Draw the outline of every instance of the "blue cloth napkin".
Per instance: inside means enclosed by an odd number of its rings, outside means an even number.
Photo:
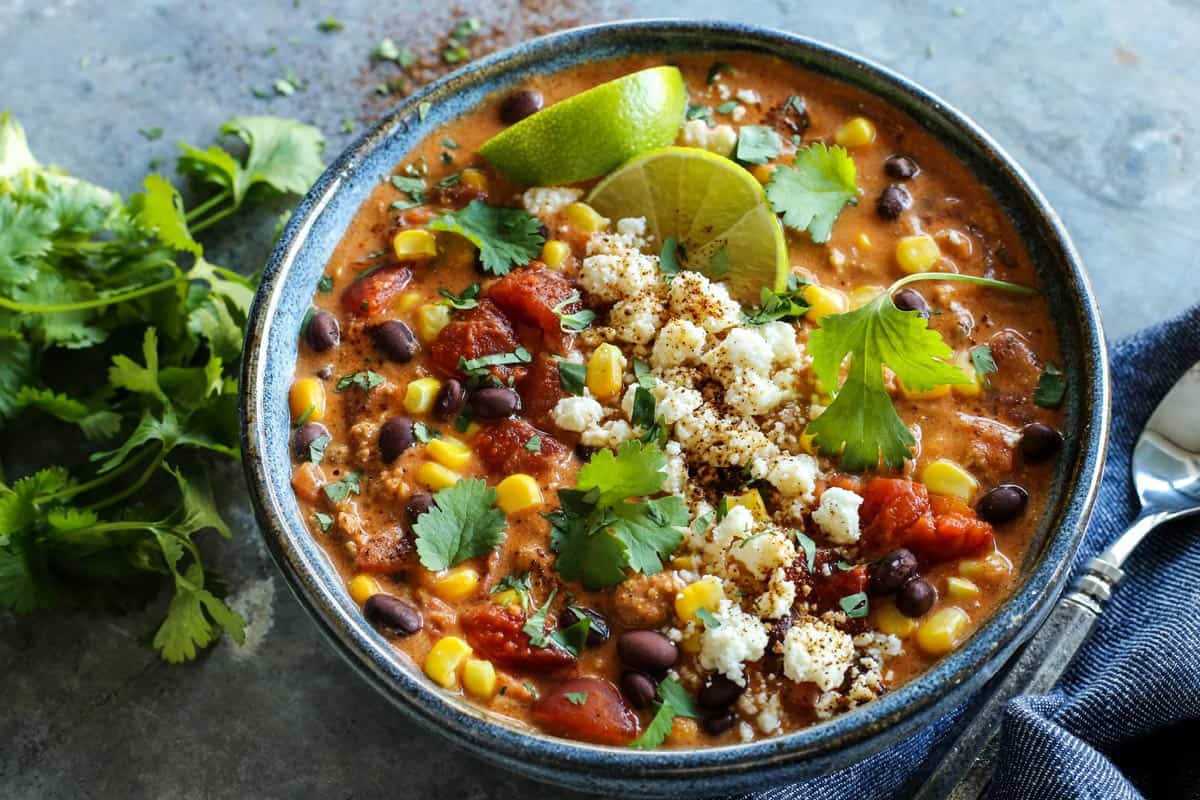
[[[1017,698],[1007,706],[999,763],[987,800],[1200,798],[1200,524],[1185,520],[1154,532],[1125,564],[1125,577],[1090,638],[1052,694]],[[1112,345],[1113,420],[1108,458],[1094,512],[1080,552],[1079,563],[1103,550],[1133,518],[1138,503],[1129,478],[1131,450],[1148,417],[1171,386],[1200,356],[1200,310],[1199,306],[1175,318]],[[878,800],[907,797],[936,764],[936,757],[963,712],[959,708],[914,738],[854,766],[804,783],[776,788],[749,796],[747,800]]]

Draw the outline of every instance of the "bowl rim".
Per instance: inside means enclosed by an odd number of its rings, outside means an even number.
[[[1043,620],[1066,583],[1095,498],[1108,437],[1110,392],[1107,351],[1094,295],[1080,259],[1060,219],[1021,167],[970,118],[916,83],[866,58],[804,36],[760,26],[708,20],[646,19],[583,26],[532,39],[487,56],[437,80],[407,98],[349,146],[330,165],[299,204],[275,245],[249,313],[239,403],[244,469],[263,539],[295,595],[326,637],[363,677],[411,718],[489,761],[548,780],[594,790],[638,784],[651,790],[700,776],[749,785],[748,769],[759,770],[753,782],[760,786],[765,776],[783,776],[800,762],[833,763],[827,759],[854,748],[860,759],[885,747],[881,732],[906,729],[911,733],[948,708],[950,697],[982,684]],[[563,47],[602,43],[605,37],[716,37],[722,40],[696,50],[721,51],[747,45],[806,54],[802,68],[824,72],[819,65],[832,65],[884,85],[941,118],[1001,169],[1010,189],[1022,196],[1065,269],[1061,281],[1077,301],[1086,385],[1079,388],[1078,453],[1074,469],[1055,478],[1074,485],[1063,490],[1041,554],[1021,582],[963,647],[897,690],[851,712],[786,735],[748,743],[691,749],[644,751],[587,744],[520,729],[473,710],[425,681],[418,667],[374,632],[360,615],[350,617],[336,595],[345,589],[312,581],[312,559],[325,557],[308,530],[289,529],[281,503],[287,499],[272,479],[260,454],[271,444],[263,407],[264,373],[270,361],[268,342],[287,278],[318,218],[370,153],[385,145],[391,135],[414,121],[420,107],[468,87],[485,85],[543,61]],[[831,77],[878,96],[878,90],[839,74]],[[920,122],[911,109],[899,109]]]

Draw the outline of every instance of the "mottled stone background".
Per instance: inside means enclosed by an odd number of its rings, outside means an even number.
[[[66,614],[0,620],[0,796],[7,798],[412,797],[497,798],[556,797],[562,794],[475,762],[399,717],[327,647],[286,589],[258,539],[236,469],[228,469],[222,495],[238,540],[210,550],[232,586],[232,603],[251,620],[244,648],[223,641],[193,665],[168,667],[147,647],[155,613],[118,619]],[[934,3],[845,0],[830,4],[774,2],[689,3],[688,16],[743,20],[796,31],[866,55],[912,77],[976,118],[1025,166],[1065,219],[1090,270],[1110,336],[1126,335],[1200,299],[1200,146],[1200,4],[1195,0],[1089,0]],[[403,0],[332,4],[301,0],[131,3],[0,0],[0,108],[20,117],[40,158],[128,193],[136,188],[153,158],[170,165],[177,138],[202,144],[233,113],[294,115],[322,126],[335,152],[351,138],[338,132],[344,118],[377,115],[383,100],[372,97],[368,53],[383,36],[413,43],[442,34],[454,24],[449,4]],[[488,23],[525,31],[535,15],[550,23],[678,14],[682,5],[661,0],[521,5],[505,0],[477,13]],[[256,269],[269,246],[274,215],[266,213],[215,232],[209,249],[223,264]],[[267,88],[290,68],[309,85],[290,97],[255,98],[252,86]],[[346,25],[340,33],[320,33],[315,24],[332,13]],[[149,142],[138,130],[163,127],[163,138]]]

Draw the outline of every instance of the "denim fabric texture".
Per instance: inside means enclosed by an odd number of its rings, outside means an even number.
[[[1004,722],[1000,759],[986,800],[1064,800],[1075,798],[1130,800],[1137,798],[1200,799],[1200,523],[1193,517],[1152,532],[1123,567],[1126,573],[1098,624],[1057,688],[1049,695],[1018,698],[1009,704]],[[1079,555],[1079,564],[1102,550],[1121,533],[1137,511],[1137,500],[1129,477],[1132,448],[1148,417],[1175,381],[1200,357],[1200,307],[1112,345],[1113,415],[1108,459],[1093,515]],[[745,800],[857,800],[907,797],[936,763],[941,748],[964,713],[960,708],[902,745],[880,753],[855,766],[805,783],[782,787],[747,796]]]

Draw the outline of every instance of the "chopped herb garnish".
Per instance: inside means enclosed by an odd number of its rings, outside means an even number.
[[[862,618],[867,616],[869,612],[869,600],[868,595],[864,592],[859,592],[854,594],[840,598],[838,602],[840,606],[849,618]]]
[[[419,442],[425,444],[429,443],[433,439],[440,438],[441,434],[437,430],[429,428],[426,423],[418,421],[413,423],[413,431],[415,439]]]
[[[590,618],[581,612],[577,612],[577,622],[566,628],[561,628],[553,632],[550,637],[556,644],[577,657],[586,645],[591,623]]]
[[[649,389],[654,388],[658,382],[656,377],[652,374],[650,366],[647,362],[641,359],[635,358],[633,361],[634,372],[635,378],[639,386]]]
[[[456,310],[467,310],[475,308],[479,305],[477,298],[481,290],[480,284],[474,283],[469,286],[457,295],[444,288],[439,288],[438,292],[442,297],[446,299],[451,307]]]
[[[516,593],[523,610],[528,613],[532,607],[532,590],[530,574],[526,572],[519,574],[512,573],[505,576],[490,590],[490,594],[500,594],[510,590]]]
[[[532,357],[528,350],[522,346],[518,346],[513,352],[489,354],[472,359],[459,358],[458,368],[469,376],[475,377],[487,373],[487,367],[527,363],[532,362]]]
[[[656,401],[654,395],[645,387],[638,385],[635,391],[633,407],[631,417],[631,423],[636,427],[647,429],[654,425],[656,413]]]
[[[459,147],[458,143],[453,139],[449,137],[444,137],[441,141],[442,146],[449,149],[458,149]]]
[[[558,367],[560,384],[564,390],[573,395],[583,395],[586,377],[586,366],[582,363],[563,360],[558,360]]]
[[[331,292],[333,288],[333,278],[328,275],[323,275],[319,280],[317,286],[317,291],[323,294],[327,294]]]
[[[1034,402],[1039,406],[1046,408],[1056,408],[1062,403],[1066,389],[1066,380],[1064,374],[1054,362],[1047,362],[1039,378],[1034,395]]]
[[[737,101],[733,100],[729,100],[718,105],[714,110],[718,113],[727,115],[732,113],[739,105]]]
[[[309,445],[309,461],[315,465],[320,465],[324,457],[325,451],[328,445],[332,440],[331,435],[326,433],[314,439]]]
[[[775,292],[764,286],[760,291],[760,305],[742,312],[743,320],[749,325],[763,325],[773,321],[789,321],[802,319],[810,308],[803,296],[803,292],[808,283],[798,275],[792,274],[788,276],[787,290],[781,292]]]
[[[722,247],[711,257],[706,271],[710,278],[719,278],[727,274],[730,270],[731,264],[726,248]]]
[[[715,124],[712,108],[706,105],[689,104],[686,111],[686,120],[700,119],[704,121],[710,126]]]
[[[366,392],[381,385],[385,382],[385,378],[381,375],[369,369],[345,376],[340,379],[335,386],[335,391],[340,392],[344,391],[352,386],[356,386]]]
[[[320,512],[313,512],[313,518],[322,532],[327,532],[332,527],[333,519],[330,515]]]
[[[815,568],[816,550],[816,544],[812,539],[802,532],[798,530],[794,530],[794,535],[798,543],[805,555],[808,573],[812,574]]]
[[[990,388],[990,380],[987,376],[998,371],[991,349],[988,345],[981,345],[974,348],[970,351],[970,358],[976,372],[980,379],[982,385],[986,388]]]
[[[852,564],[845,560],[841,558],[835,565],[838,570],[843,572],[852,570],[854,568]]]
[[[736,157],[738,161],[749,164],[763,164],[779,156],[782,148],[782,141],[779,133],[770,127],[759,125],[745,125],[740,128],[736,149]]]
[[[460,183],[462,179],[462,173],[454,173],[446,176],[439,180],[435,185],[440,188],[446,188]]]
[[[349,472],[342,480],[327,484],[323,487],[323,491],[329,502],[335,505],[344,501],[352,494],[357,495],[361,493],[360,478],[361,472]]]
[[[535,685],[528,680],[524,680],[523,685],[535,702],[540,699],[540,693]]]
[[[669,276],[673,276],[678,274],[683,271],[680,261],[680,256],[679,251],[681,248],[676,239],[669,237],[664,240],[660,255],[659,268],[662,273]]]
[[[712,630],[721,627],[721,622],[706,608],[699,608],[694,615],[703,623],[706,629]]]
[[[723,496],[718,500],[715,510],[715,518],[718,523],[724,520],[728,513],[728,501],[727,497]]]
[[[547,636],[545,630],[548,611],[558,591],[556,587],[551,592],[544,605],[532,614],[528,618],[521,630],[530,637],[530,643],[535,647],[543,648],[547,646]]]
[[[596,318],[596,313],[585,308],[572,313],[565,313],[563,309],[567,306],[579,303],[581,299],[580,294],[576,289],[564,300],[552,309],[553,313],[559,318],[560,328],[564,333],[579,333],[586,329]]]
[[[711,85],[723,74],[735,74],[735,69],[728,63],[718,61],[713,63],[708,70],[706,78],[706,83]]]
[[[588,696],[588,691],[582,691],[580,692],[574,692],[564,693],[564,696],[567,701],[575,705],[581,706],[586,703]]]
[[[302,414],[297,418],[293,424],[293,427],[298,428],[306,424],[315,411],[315,405],[310,403],[310,404]]]
[[[432,230],[445,230],[465,236],[477,247],[483,268],[495,275],[505,275],[515,266],[524,266],[540,253],[544,241],[539,220],[522,209],[494,207],[474,198],[464,209],[450,212],[429,222],[428,228]]]
[[[675,679],[668,677],[659,684],[657,693],[659,700],[655,707],[655,716],[640,736],[628,746],[639,749],[652,749],[662,744],[672,730],[675,717],[680,716],[699,718],[703,716],[693,699]]]
[[[542,446],[541,437],[536,434],[532,434],[523,447],[528,451],[535,453],[540,453]]]
[[[396,189],[406,194],[415,203],[420,204],[425,202],[426,185],[424,178],[401,175],[394,175],[390,177],[390,181]]]

